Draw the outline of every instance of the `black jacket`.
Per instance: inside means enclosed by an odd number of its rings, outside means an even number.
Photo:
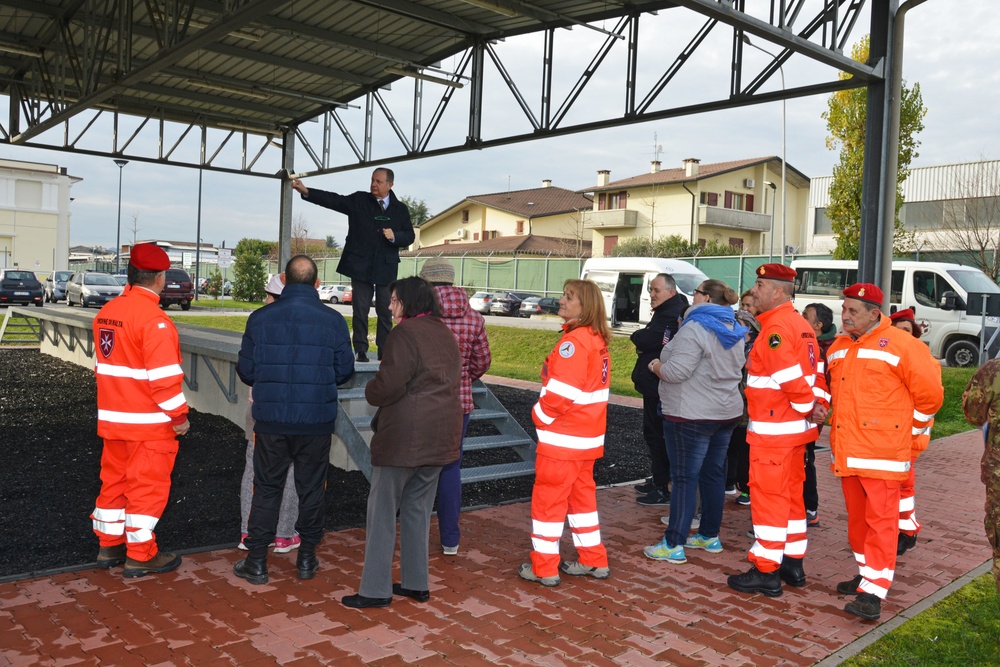
[[[686,297],[679,292],[656,307],[649,322],[645,327],[634,332],[629,339],[635,345],[638,358],[631,377],[636,390],[645,396],[658,397],[659,379],[647,368],[652,359],[658,359],[664,345],[664,332],[669,329],[671,338],[677,333],[680,318],[689,305]]]
[[[387,285],[396,280],[399,260],[398,251],[412,244],[415,238],[408,208],[390,191],[388,208],[383,212],[377,199],[369,192],[359,191],[346,196],[309,187],[308,194],[302,195],[302,199],[344,214],[348,216],[348,232],[337,271],[351,278],[379,285]],[[392,228],[394,235],[394,241],[387,240],[382,233],[383,228]]]

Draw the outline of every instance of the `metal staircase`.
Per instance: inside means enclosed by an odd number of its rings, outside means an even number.
[[[535,443],[492,393],[484,383],[478,381],[473,384],[474,411],[470,415],[470,431],[474,424],[489,424],[492,428],[479,430],[495,430],[496,434],[467,436],[463,447],[465,454],[489,450],[508,449],[517,460],[513,462],[489,464],[476,467],[464,467],[469,457],[463,458],[462,484],[503,479],[534,474]],[[370,441],[372,437],[371,420],[376,410],[366,402],[363,389],[378,371],[378,363],[356,363],[356,371],[350,381],[338,389],[339,408],[335,434],[344,445],[351,459],[370,481],[371,475]]]
[[[27,308],[17,308],[8,306],[0,326],[0,346],[37,346],[41,340],[41,327],[38,319],[28,314]]]

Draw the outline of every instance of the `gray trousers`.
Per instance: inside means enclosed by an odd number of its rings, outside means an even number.
[[[289,467],[280,504],[276,536],[282,538],[291,538],[295,533],[294,527],[298,516],[298,499],[294,484],[294,465]],[[246,456],[246,462],[241,484],[241,534],[248,534],[248,519],[252,502],[254,473],[253,468],[254,440],[247,441]]]
[[[359,593],[363,596],[374,598],[392,598],[392,566],[396,541],[396,513],[399,512],[401,584],[404,588],[421,591],[429,590],[428,561],[429,525],[441,466],[430,466],[412,468],[373,466],[371,488],[368,499],[365,557]]]

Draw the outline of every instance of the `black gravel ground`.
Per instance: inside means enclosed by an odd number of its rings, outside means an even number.
[[[0,350],[0,506],[4,527],[0,548],[0,580],[53,569],[86,565],[94,561],[98,546],[89,518],[99,487],[99,467],[102,443],[96,434],[96,392],[93,371],[32,350]],[[176,461],[169,503],[156,530],[160,544],[172,550],[191,550],[234,545],[239,539],[239,488],[246,444],[242,429],[222,417],[192,411],[190,433],[183,437]],[[648,471],[648,457],[641,433],[641,410],[611,405],[609,411],[605,455],[594,468],[598,486],[626,482],[643,477]],[[360,472],[346,472],[330,466],[327,496],[326,529],[334,530],[364,526],[368,483]],[[533,477],[468,484],[463,491],[464,507],[494,505],[530,498]],[[531,436],[536,435],[529,415],[538,393],[495,385],[490,388]],[[466,454],[463,467],[518,460],[512,451]],[[488,434],[490,426],[470,426],[469,435]]]

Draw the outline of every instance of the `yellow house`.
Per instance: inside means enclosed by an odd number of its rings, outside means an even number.
[[[564,188],[554,187],[546,179],[542,188],[469,196],[417,227],[416,239],[410,251],[423,253],[447,250],[449,254],[464,252],[474,253],[486,251],[507,252],[528,252],[535,247],[545,254],[553,249],[564,249],[559,254],[578,256],[589,254],[590,232],[584,229],[583,216],[593,208],[591,197]]]
[[[67,268],[69,255],[71,186],[83,179],[67,175],[66,168],[53,165],[24,162],[0,158],[0,268],[16,268],[48,274],[51,270]]]
[[[620,242],[631,237],[642,236],[651,239],[675,235],[702,246],[711,241],[735,246],[753,254],[781,254],[782,240],[790,252],[796,252],[802,243],[802,231],[806,217],[809,195],[810,179],[789,165],[786,170],[787,193],[783,193],[780,158],[774,156],[701,165],[699,159],[685,159],[681,168],[661,170],[661,163],[654,160],[648,173],[612,182],[608,170],[598,171],[598,186],[577,191],[593,194],[593,206],[583,217],[583,228],[592,235],[593,257],[606,256]],[[782,198],[787,196],[787,214],[783,231]]]

